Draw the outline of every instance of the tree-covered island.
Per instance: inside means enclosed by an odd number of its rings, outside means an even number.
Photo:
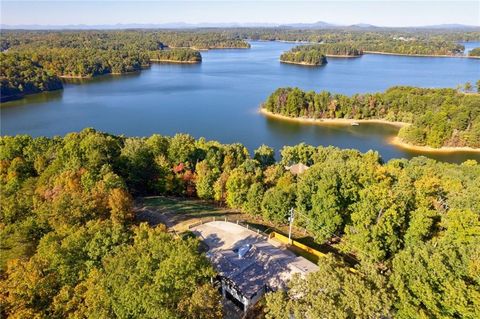
[[[284,63],[288,63],[312,66],[319,66],[327,63],[327,57],[357,57],[362,55],[363,51],[348,43],[329,43],[325,44],[319,44],[303,45],[297,46],[281,54],[280,61]]]
[[[319,50],[313,48],[301,47],[296,47],[297,50],[292,50],[283,53],[280,57],[280,62],[294,64],[310,66],[318,66],[325,65],[327,62],[326,56]]]
[[[271,114],[283,116],[288,118],[322,120],[328,119],[381,120],[388,122],[401,122],[396,124],[403,125],[398,134],[397,143],[403,142],[415,146],[424,146],[433,148],[450,147],[457,147],[480,148],[480,94],[466,94],[453,89],[428,89],[412,87],[393,87],[382,93],[358,94],[350,96],[323,91],[318,93],[312,91],[306,92],[296,88],[281,88],[272,93],[262,105],[262,110]]]

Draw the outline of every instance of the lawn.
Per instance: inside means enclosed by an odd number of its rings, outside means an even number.
[[[212,202],[195,199],[158,196],[153,197],[146,197],[137,199],[136,207],[137,209],[137,219],[140,221],[146,221],[152,224],[164,223],[169,228],[179,232],[187,230],[189,225],[208,218],[227,218],[232,220],[241,219],[244,214],[234,210],[219,206]]]

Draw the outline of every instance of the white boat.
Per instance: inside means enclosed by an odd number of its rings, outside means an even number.
[[[355,122],[353,122],[352,121],[351,126],[359,126],[359,123]]]

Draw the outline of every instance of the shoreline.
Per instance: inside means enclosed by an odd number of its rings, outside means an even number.
[[[173,49],[191,49],[197,51],[205,52],[211,50],[220,50],[224,49],[228,50],[239,49],[248,49],[252,48],[250,46],[242,47],[213,47],[205,48],[187,47],[178,47],[168,46],[168,48]]]
[[[112,72],[101,74],[90,76],[82,76],[62,75],[58,76],[59,78],[64,79],[74,79],[91,80],[97,78],[108,76],[117,76],[133,74],[141,72],[143,70],[147,69],[151,66],[149,65],[147,66],[142,66],[142,68],[141,69],[124,72]]]
[[[164,59],[150,59],[150,62],[161,63],[165,63],[182,64],[195,64],[203,62],[201,61],[179,61]]]
[[[459,56],[453,55],[439,55],[419,54],[411,54],[393,53],[377,51],[363,51],[364,54],[386,55],[402,56],[413,57],[430,57],[451,58],[459,58],[476,59],[480,59],[480,57],[472,56],[463,56],[457,55]]]
[[[363,54],[355,55],[333,55],[327,54],[324,56],[332,58],[358,58],[362,57]]]
[[[388,139],[388,143],[407,150],[424,152],[431,153],[446,153],[463,152],[476,153],[480,153],[480,148],[465,147],[461,147],[443,146],[439,148],[435,148],[428,146],[422,146],[414,145],[404,142],[399,136],[395,136]]]
[[[95,77],[93,76],[79,76],[65,75],[61,75],[57,77],[60,77],[58,78],[67,79],[91,79]],[[104,73],[103,75],[105,75]]]
[[[306,66],[315,67],[323,66],[327,63],[318,64],[314,64],[303,62],[294,62],[282,60],[280,60],[281,63],[290,64]]]
[[[397,122],[389,121],[381,119],[346,119],[342,118],[334,119],[324,119],[302,118],[295,118],[273,113],[262,108],[260,108],[259,113],[264,115],[268,117],[284,120],[307,124],[328,125],[352,125],[352,123],[368,123],[385,124],[393,126],[400,128],[411,124],[402,122]]]
[[[9,99],[0,101],[0,109],[4,107],[10,107],[10,105],[5,105],[5,103],[7,103],[19,101],[29,97],[41,96],[39,95],[45,94],[58,93],[63,91],[63,88],[64,87],[52,90],[46,90],[39,92],[17,95],[13,96],[16,98],[9,98],[12,97],[8,95]]]
[[[355,56],[350,56],[328,55],[324,55],[327,57],[343,57],[347,58],[354,57],[360,57],[366,54],[387,55],[401,56],[414,57],[431,57],[454,58],[480,59],[480,56],[458,55],[444,55],[422,54],[414,54],[396,53],[377,51],[365,51],[364,49],[363,54]],[[300,41],[278,40],[254,40],[252,41],[265,42],[278,42],[283,43],[304,44],[323,44],[318,42]]]
[[[409,123],[388,121],[381,119],[363,119],[358,120],[352,119],[322,119],[300,118],[294,118],[270,112],[260,107],[259,113],[267,117],[282,120],[306,124],[323,125],[336,125],[347,126],[353,123],[370,123],[390,125],[400,128],[409,125]],[[459,152],[480,153],[480,148],[464,147],[459,147],[443,146],[439,148],[435,148],[427,146],[412,145],[403,141],[397,136],[391,136],[386,138],[388,143],[397,147],[408,150],[429,153],[452,153]]]

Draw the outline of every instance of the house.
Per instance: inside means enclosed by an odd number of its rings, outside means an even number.
[[[299,175],[303,173],[310,168],[308,166],[303,164],[304,163],[298,163],[290,166],[285,166],[285,169],[290,171],[293,175]]]
[[[310,272],[317,270],[318,266],[304,258],[297,256],[277,243],[256,232],[234,223],[222,221],[214,221],[195,226],[191,229],[208,247],[207,256],[212,263],[218,274],[217,279],[221,285],[222,295],[240,305],[245,312],[252,306],[267,292],[285,288],[288,281],[294,274],[305,275]]]

